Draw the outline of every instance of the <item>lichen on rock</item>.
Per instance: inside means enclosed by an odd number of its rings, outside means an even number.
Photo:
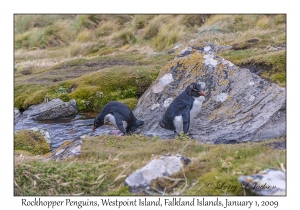
[[[137,192],[150,187],[152,181],[159,177],[162,177],[169,176],[180,171],[184,166],[190,164],[191,160],[185,157],[178,155],[165,155],[161,156],[157,156],[152,159],[147,165],[128,176],[124,182],[124,185],[130,187],[131,192]]]

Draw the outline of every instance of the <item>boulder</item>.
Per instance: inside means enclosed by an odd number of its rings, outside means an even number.
[[[68,141],[65,141],[61,146],[54,150],[44,155],[43,158],[45,160],[52,160],[61,161],[65,160],[69,158],[75,158],[81,155],[82,151],[81,153],[82,139],[80,138],[76,138],[76,139]]]
[[[153,180],[159,177],[168,176],[174,173],[178,172],[186,165],[190,163],[189,159],[182,156],[166,155],[164,156],[157,156],[141,169],[138,170],[134,173],[127,177],[125,181],[124,180],[124,185],[130,187],[130,191],[134,193],[141,191],[148,188]]]
[[[280,170],[271,169],[267,169],[263,171],[262,171],[257,174],[256,174],[249,176],[239,176],[238,180],[243,188],[249,190],[253,193],[257,195],[271,196],[274,195],[286,195],[286,175],[284,171]]]
[[[61,99],[57,98],[45,103],[44,103],[37,105],[30,106],[28,110],[23,113],[23,115],[28,117],[34,120],[50,120],[62,117],[75,116],[78,112],[78,111],[75,99],[68,102],[63,102]]]
[[[158,123],[166,111],[169,104],[192,82],[201,82],[206,88],[206,97],[200,112],[192,123],[194,126],[190,128],[189,134],[193,138],[202,143],[235,143],[251,141],[260,141],[280,137],[286,135],[286,94],[285,89],[264,79],[244,68],[240,68],[229,61],[221,57],[216,55],[216,52],[230,48],[209,44],[201,46],[192,46],[180,51],[177,57],[166,65],[160,72],[157,79],[153,84],[140,98],[136,107],[133,112],[138,119],[143,119],[146,123],[138,132],[148,136],[160,136],[161,139],[167,138],[174,138],[174,132],[161,128]]]

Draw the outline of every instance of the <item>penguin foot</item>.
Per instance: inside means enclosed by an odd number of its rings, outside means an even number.
[[[123,136],[124,134],[119,130],[113,130],[108,133],[111,135]]]

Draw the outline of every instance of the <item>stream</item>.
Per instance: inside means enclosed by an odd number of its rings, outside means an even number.
[[[75,117],[69,117],[61,118],[53,120],[37,121],[25,118],[19,120],[14,126],[14,131],[16,132],[22,130],[27,130],[31,129],[35,127],[39,129],[43,129],[48,131],[50,135],[51,141],[51,150],[58,148],[63,142],[72,140],[80,138],[80,136],[84,135],[91,136],[99,136],[103,134],[108,134],[111,130],[115,129],[113,126],[105,125],[98,128],[93,132],[92,129],[94,120],[98,113],[96,112],[85,112],[77,114]]]

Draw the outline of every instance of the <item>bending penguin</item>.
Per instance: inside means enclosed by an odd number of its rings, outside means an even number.
[[[126,134],[134,131],[138,128],[144,124],[144,121],[138,120],[134,115],[130,109],[129,107],[122,103],[120,102],[112,101],[108,103],[107,103],[97,116],[94,122],[93,131],[97,128],[107,123],[111,124],[120,130],[122,132],[121,136]],[[111,134],[118,134],[116,131],[112,131]]]
[[[191,120],[193,120],[200,111],[204,100],[206,96],[201,87],[201,83],[197,83],[193,82],[178,96],[175,98],[169,106],[165,114],[162,119],[159,123],[160,126],[165,129],[172,130],[179,135],[182,132],[187,133],[190,127]]]

